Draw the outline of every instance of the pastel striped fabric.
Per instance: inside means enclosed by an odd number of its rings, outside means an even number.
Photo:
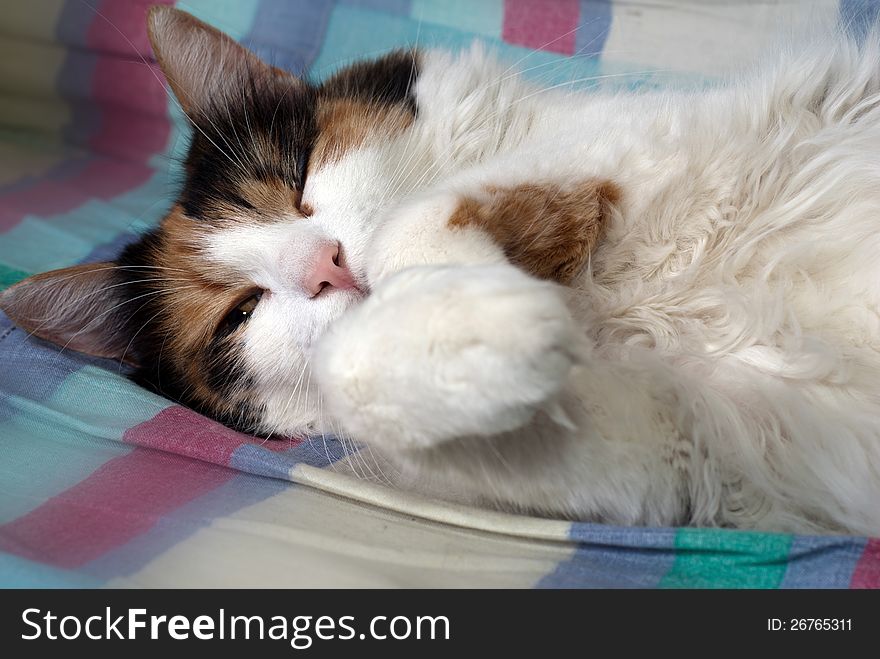
[[[0,313],[0,586],[377,586],[866,588],[880,586],[880,540],[848,537],[810,537],[716,530],[621,528],[501,515],[428,501],[380,486],[368,471],[369,461],[354,463],[365,478],[357,479],[338,473],[343,448],[329,437],[269,442],[237,434],[128,382],[115,364],[64,352],[29,338]],[[0,15],[0,288],[42,270],[110,257],[164,214],[180,180],[179,163],[188,139],[185,123],[167,96],[144,32],[145,8],[158,0],[33,0],[5,4]],[[403,45],[460,47],[481,39],[535,79],[558,85],[666,85],[707,81],[737,61],[745,61],[790,20],[845,21],[849,29],[862,30],[877,14],[879,3],[867,0],[693,3],[574,0],[191,0],[177,4],[235,37],[278,66],[319,79],[347,62]]]

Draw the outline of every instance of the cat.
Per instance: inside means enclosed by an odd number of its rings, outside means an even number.
[[[85,264],[32,277],[4,291],[0,306],[18,325],[36,336],[77,351],[129,363],[135,381],[243,432],[277,436],[340,434],[370,447],[396,486],[453,501],[552,517],[626,525],[694,525],[798,532],[880,534],[880,36],[875,30],[860,44],[844,33],[801,50],[781,49],[766,65],[710,89],[585,92],[537,87],[476,46],[457,54],[432,50],[398,51],[344,68],[318,85],[270,66],[220,32],[179,10],[159,6],[148,13],[149,36],[167,82],[194,126],[182,192],[163,222],[109,263]]]

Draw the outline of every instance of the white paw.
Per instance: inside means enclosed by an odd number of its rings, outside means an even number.
[[[385,280],[363,304],[353,309],[330,328],[317,347],[313,363],[326,408],[341,425],[356,438],[389,449],[424,448],[456,437],[499,434],[527,424],[537,410],[553,401],[562,389],[575,358],[580,340],[568,310],[554,285],[533,278],[508,265],[411,267]]]

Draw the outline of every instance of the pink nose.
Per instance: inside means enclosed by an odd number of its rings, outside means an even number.
[[[305,278],[303,285],[307,293],[312,297],[318,295],[324,288],[331,287],[337,288],[342,290],[356,288],[357,284],[350,270],[339,263],[339,244],[328,244],[319,248],[316,254],[311,272]]]

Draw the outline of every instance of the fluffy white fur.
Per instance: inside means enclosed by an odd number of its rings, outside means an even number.
[[[784,531],[880,534],[880,37],[872,33],[863,47],[843,36],[775,54],[768,66],[708,91],[585,93],[535,88],[478,48],[459,55],[425,52],[416,90],[420,115],[397,139],[378,138],[309,176],[303,199],[316,210],[309,223],[291,223],[271,244],[283,246],[307,230],[340,241],[355,272],[373,291],[365,301],[339,294],[315,299],[306,313],[278,294],[262,301],[246,331],[251,370],[262,374],[267,428],[280,432],[345,432],[380,454],[396,484],[446,498],[549,515],[622,524],[738,526]],[[486,185],[551,182],[564,185],[595,176],[616,182],[624,196],[589,267],[570,290],[534,280],[505,262],[500,250],[479,232],[452,232],[445,225],[458,196]],[[265,280],[284,261],[262,260]]]

